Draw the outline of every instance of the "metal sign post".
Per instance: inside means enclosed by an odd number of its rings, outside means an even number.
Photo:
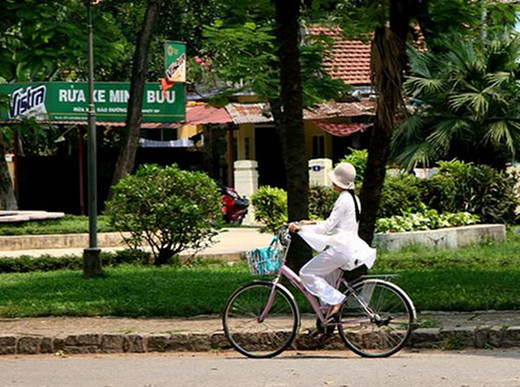
[[[97,162],[96,139],[96,120],[94,102],[94,66],[93,43],[92,8],[92,2],[88,0],[87,10],[88,8],[88,65],[89,69],[88,74],[88,89],[89,99],[87,115],[88,119],[88,145],[88,152],[87,156],[88,170],[88,205],[89,227],[89,247],[84,250],[83,259],[84,257],[84,266],[83,271],[85,276],[92,277],[102,275],[101,258],[101,251],[97,245]]]

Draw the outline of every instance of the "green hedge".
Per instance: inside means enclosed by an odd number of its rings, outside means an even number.
[[[81,270],[83,267],[83,257],[73,256],[54,257],[47,254],[37,258],[29,256],[23,256],[16,258],[4,258],[0,259],[0,273],[19,273],[43,271],[68,270]],[[128,249],[115,252],[102,252],[102,265],[111,267],[123,264],[134,263],[139,263],[148,264],[152,259],[151,254],[140,250],[132,250]]]
[[[423,181],[423,202],[428,206],[442,212],[452,212],[465,211],[478,215],[483,223],[498,223],[515,224],[520,218],[514,211],[520,203],[514,188],[517,183],[516,179],[505,171],[498,171],[486,165],[475,165],[454,160],[449,162],[439,162],[439,172],[432,177]]]

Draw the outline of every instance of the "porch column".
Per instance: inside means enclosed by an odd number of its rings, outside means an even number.
[[[234,162],[234,175],[235,185],[234,187],[241,196],[246,196],[249,200],[253,194],[257,192],[258,188],[258,173],[257,169],[258,165],[257,161],[253,160],[238,160]],[[252,205],[250,204],[248,211],[244,219],[243,224],[248,225],[253,224],[254,220],[254,210]]]
[[[234,165],[233,161],[234,155],[233,126],[233,124],[228,124],[226,129],[227,141],[226,159],[228,168],[227,169],[227,184],[230,188],[234,186]]]

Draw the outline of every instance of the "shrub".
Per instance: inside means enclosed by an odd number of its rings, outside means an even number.
[[[219,190],[216,183],[204,173],[179,170],[177,164],[163,168],[156,165],[144,165],[139,168],[134,175],[129,175],[114,186],[114,197],[106,205],[106,212],[112,224],[119,230],[130,232],[131,236],[125,242],[132,248],[142,245],[144,240],[151,248],[157,265],[163,264],[180,252],[186,249],[197,251],[211,244],[220,215]]]
[[[338,193],[334,191],[331,187],[321,186],[314,186],[310,188],[309,197],[309,211],[311,218],[322,219],[326,219],[329,215],[338,196]]]
[[[388,171],[386,176],[381,194],[380,208],[377,216],[382,218],[397,215],[401,215],[403,211],[410,212],[415,212],[421,206],[421,192],[420,179],[419,179],[413,175],[405,173],[391,173]]]
[[[423,183],[424,188],[423,201],[427,206],[442,212],[451,212],[464,211],[479,215],[483,223],[502,223],[513,224],[518,221],[518,215],[514,213],[516,208],[520,203],[514,191],[515,179],[505,172],[498,171],[486,165],[476,165],[455,160],[439,162],[439,172],[429,179],[425,179]]]
[[[368,151],[365,149],[360,150],[349,148],[351,153],[343,157],[339,162],[347,162],[351,164],[355,167],[356,171],[356,177],[355,181],[356,185],[362,186],[361,185],[363,181],[365,172],[368,155]]]
[[[262,186],[255,194],[251,196],[252,203],[255,208],[255,219],[266,224],[262,229],[262,231],[276,232],[281,226],[287,223],[287,194],[283,189],[267,186]]]
[[[253,204],[255,208],[255,219],[264,223],[266,225],[262,229],[262,231],[276,232],[282,225],[286,224],[288,220],[287,213],[287,193],[283,189],[266,186],[262,186],[251,198]],[[323,186],[314,186],[310,188],[309,197],[309,209],[310,217],[314,219],[322,219],[327,218],[331,211],[338,194],[332,188]]]
[[[507,171],[508,176],[512,178],[515,183],[514,184],[513,191],[514,189],[514,194],[517,200],[517,205],[515,210],[515,214],[519,217],[520,217],[520,165],[516,165],[508,168]]]

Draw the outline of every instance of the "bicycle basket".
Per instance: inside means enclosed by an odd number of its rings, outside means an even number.
[[[256,248],[246,253],[247,260],[252,274],[257,275],[277,274],[280,269],[283,256],[283,249],[278,243],[278,239],[276,236],[267,248]]]

